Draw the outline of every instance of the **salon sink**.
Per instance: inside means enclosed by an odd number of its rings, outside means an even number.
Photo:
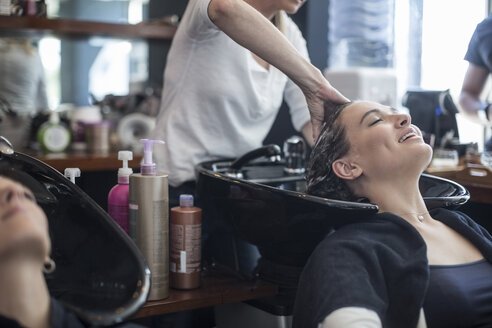
[[[21,182],[32,190],[38,202],[48,217],[50,235],[52,243],[52,257],[56,264],[56,269],[53,273],[45,275],[50,294],[61,302],[84,320],[98,326],[118,323],[134,314],[145,303],[150,287],[150,271],[142,255],[131,239],[109,216],[103,209],[82,190],[53,168],[34,158],[18,152],[9,152],[5,142],[0,141],[0,173]]]
[[[257,246],[263,258],[278,264],[294,266],[303,266],[314,248],[328,232],[345,224],[364,220],[367,215],[379,211],[375,204],[341,201],[312,196],[305,193],[306,183],[303,174],[287,174],[282,161],[258,161],[244,165],[240,170],[231,169],[232,160],[227,160],[203,162],[196,167],[198,179],[197,188],[197,198],[204,212],[204,220],[211,220],[212,225],[227,226],[236,237]],[[469,198],[469,193],[464,187],[452,181],[429,175],[423,174],[420,179],[420,188],[428,208],[443,207],[453,209],[465,203]]]

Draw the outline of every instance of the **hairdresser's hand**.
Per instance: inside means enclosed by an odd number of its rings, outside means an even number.
[[[304,92],[307,102],[311,117],[313,136],[314,141],[316,141],[321,131],[322,125],[324,121],[324,117],[325,105],[327,110],[332,110],[335,106],[350,101],[345,97],[337,90],[330,85],[328,81],[325,80],[326,83],[324,83],[319,87],[317,92],[313,93],[308,92]]]

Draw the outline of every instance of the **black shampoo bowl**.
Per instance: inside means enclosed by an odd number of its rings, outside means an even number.
[[[48,216],[52,246],[52,257],[56,263],[56,270],[46,278],[51,295],[60,301],[84,320],[95,325],[107,325],[120,322],[133,314],[145,303],[149,289],[150,271],[137,247],[121,228],[83,191],[54,169],[30,156],[15,152],[10,154],[3,151],[0,154],[0,174],[10,176],[23,183],[33,191],[38,202]]]
[[[284,172],[283,162],[259,162],[243,166],[240,172],[230,169],[231,160],[220,161],[200,163],[197,167],[198,180],[197,196],[204,211],[204,218],[231,227],[235,236],[257,246],[263,259],[283,265],[302,267],[317,244],[330,230],[351,222],[364,219],[366,214],[377,212],[378,208],[375,204],[339,201],[312,196],[305,193],[305,181],[303,175],[289,175]],[[438,207],[455,208],[465,203],[469,198],[469,192],[460,185],[448,180],[424,174],[420,178],[420,188],[429,209]]]

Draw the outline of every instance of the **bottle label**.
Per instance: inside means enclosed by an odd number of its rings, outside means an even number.
[[[136,222],[138,210],[138,204],[133,203],[129,203],[129,234],[133,241],[136,243]]]
[[[70,141],[70,136],[66,128],[60,125],[55,125],[47,127],[42,136],[42,141],[45,147],[50,151],[58,152],[64,150],[68,145]]]
[[[181,273],[191,273],[200,271],[201,249],[201,224],[187,225],[171,224],[171,251],[170,255],[171,261],[171,271]]]

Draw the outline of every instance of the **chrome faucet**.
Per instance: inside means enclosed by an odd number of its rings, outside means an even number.
[[[303,174],[305,171],[305,163],[306,147],[304,139],[298,136],[294,135],[286,140],[283,145],[283,149],[285,160],[285,164],[284,171],[289,174]]]
[[[267,157],[273,162],[280,161],[281,150],[279,146],[274,144],[270,144],[251,151],[245,154],[233,162],[230,167],[231,169],[236,171],[239,170],[246,164],[252,160],[257,159],[263,157]]]

